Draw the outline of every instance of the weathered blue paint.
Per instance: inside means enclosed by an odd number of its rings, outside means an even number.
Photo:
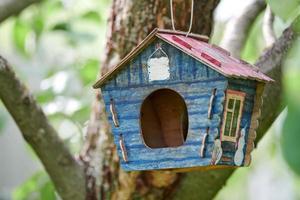
[[[114,139],[120,158],[123,170],[145,170],[169,168],[178,168],[202,166],[206,166],[210,165],[213,146],[215,138],[219,136],[220,132],[221,120],[223,116],[223,107],[225,96],[225,92],[227,88],[243,91],[247,93],[241,124],[242,127],[249,123],[251,117],[255,92],[256,83],[252,81],[236,80],[228,80],[227,78],[186,54],[163,41],[156,39],[147,47],[125,66],[113,77],[105,83],[102,89],[103,96],[109,121],[111,122]],[[154,91],[163,88],[171,89],[179,93],[183,98],[187,107],[189,118],[189,125],[187,138],[184,144],[179,147],[151,149],[144,144],[142,136],[140,132],[140,109],[144,99]],[[154,50],[158,42],[167,54],[170,61],[170,79],[150,82],[148,77],[147,60]],[[114,99],[120,125],[120,128],[113,125],[112,118],[109,107],[111,97]],[[118,139],[121,133],[123,136],[128,155],[129,162],[123,162]],[[217,89],[212,112],[212,119],[207,118],[208,107],[212,89]],[[210,128],[206,145],[205,158],[200,158],[201,142],[208,126]],[[231,148],[232,145],[224,143],[224,155],[232,158],[235,150]],[[224,165],[233,165],[233,162],[220,162]]]
[[[240,125],[240,129],[246,127],[246,130],[245,141],[247,141],[248,137],[251,119],[253,107],[254,105],[254,101],[256,90],[256,85],[257,85],[256,81],[251,80],[233,79],[229,79],[228,84],[228,89],[240,91],[246,93],[245,101],[244,103],[241,121]],[[235,145],[231,145],[233,144],[229,142],[223,142],[222,145],[223,151],[225,156],[233,158],[236,150]],[[235,165],[234,164],[233,160],[230,162],[222,162],[219,164],[233,165]],[[246,152],[246,143],[244,149],[243,147],[244,155]]]

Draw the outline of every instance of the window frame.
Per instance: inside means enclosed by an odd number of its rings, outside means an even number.
[[[225,108],[223,114],[223,120],[221,132],[221,141],[223,141],[236,142],[240,128],[240,124],[243,112],[242,114],[246,93],[239,91],[227,89],[226,91],[226,95]],[[240,108],[238,114],[236,128],[235,136],[228,136],[224,134],[226,125],[227,115],[228,111],[232,113],[232,116],[230,128],[230,132],[232,131],[234,115],[235,105],[236,100],[240,100]],[[234,99],[234,101],[233,108],[231,109],[228,108],[229,101],[230,99]]]

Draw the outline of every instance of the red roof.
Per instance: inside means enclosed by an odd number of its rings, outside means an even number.
[[[134,49],[124,58],[120,62],[118,65],[102,77],[94,86],[95,89],[99,87],[120,68],[130,60],[143,49],[144,46],[153,40],[155,36],[159,38],[173,46],[181,50],[201,62],[206,63],[210,67],[215,70],[227,77],[255,80],[263,82],[268,82],[273,80],[261,72],[259,70],[256,66],[250,64],[242,60],[232,57],[229,52],[215,45],[207,43],[208,39],[207,37],[198,35],[192,34],[186,37],[184,32],[173,31],[169,30],[156,29],[151,33]]]

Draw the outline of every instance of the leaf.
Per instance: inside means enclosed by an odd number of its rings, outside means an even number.
[[[19,20],[21,19],[16,19],[16,20],[13,27],[13,41],[16,48],[23,54],[28,56],[28,53],[26,47],[26,42],[27,38],[29,35],[31,31],[30,27],[29,26],[26,22]]]
[[[38,15],[33,19],[32,25],[35,32],[37,36],[40,36],[44,29],[44,18],[43,20],[42,16]]]
[[[98,12],[94,11],[89,11],[85,13],[80,17],[83,19],[93,21],[97,23],[101,22],[102,19],[100,14]]]
[[[292,28],[294,32],[298,34],[299,37],[300,33],[300,15],[298,16],[294,19],[294,20],[292,24]]]
[[[293,171],[297,173],[300,177],[300,153],[299,149],[300,143],[300,125],[299,127],[300,112],[294,112],[293,110],[293,106],[289,106],[288,109],[288,114],[285,120],[283,127],[282,140],[281,138],[282,149],[283,155],[286,161]]]
[[[256,19],[251,28],[250,33],[249,31],[248,37],[241,54],[241,58],[251,63],[254,63],[256,60],[260,55],[260,54],[263,50],[265,48],[264,43],[265,45],[264,40],[262,36],[262,31],[261,29],[263,17],[263,13],[256,18]]]
[[[51,30],[56,31],[70,31],[71,30],[70,26],[71,25],[65,22],[60,22],[62,23],[59,23],[53,26]]]
[[[59,0],[53,0],[49,1],[44,1],[42,7],[43,10],[46,10],[46,14],[48,15],[52,14],[61,10],[63,10],[63,1]]]
[[[37,99],[38,103],[47,103],[54,100],[55,99],[55,95],[53,91],[49,89],[38,93],[37,95]]]
[[[82,106],[82,108],[75,112],[73,114],[71,117],[72,120],[79,122],[83,124],[88,118],[90,114],[91,111],[90,106],[91,105],[84,105],[86,106]]]
[[[55,190],[53,185],[51,181],[47,175],[45,171],[40,171],[36,173],[22,184],[18,187],[16,189],[13,193],[13,199],[16,200],[37,200],[41,199],[46,200],[54,200],[56,199],[55,194]]]
[[[5,127],[6,117],[4,114],[4,108],[1,102],[0,104],[0,136],[2,132],[2,131]]]
[[[86,32],[79,32],[75,31],[72,31],[68,32],[68,37],[70,45],[74,45],[73,46],[80,44],[78,43],[82,43],[93,42],[96,38],[96,36],[90,33]]]
[[[45,200],[54,200],[56,199],[55,194],[55,190],[53,185],[51,181],[50,180],[46,182],[40,189],[40,199]]]
[[[281,143],[283,155],[288,164],[294,172],[300,175],[300,153],[299,149],[300,145],[300,125],[299,123],[300,115],[300,69],[299,64],[300,60],[299,56],[300,50],[300,39],[297,39],[294,43],[292,48],[289,52],[287,56],[286,60],[284,64],[285,68],[283,80],[283,83],[285,91],[285,99],[288,105],[288,113],[286,118],[284,122],[282,135],[281,139]]]
[[[285,1],[279,0],[266,0],[269,5],[270,6],[272,11],[278,16],[284,20],[287,20],[294,15],[295,15],[295,13],[299,11],[300,5],[300,1],[298,0],[283,0]]]
[[[95,59],[89,59],[79,71],[81,79],[83,81],[84,85],[86,85],[90,83],[95,81],[99,70],[99,65],[100,67],[99,61]]]

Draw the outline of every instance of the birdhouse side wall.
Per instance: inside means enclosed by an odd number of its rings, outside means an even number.
[[[210,166],[214,139],[218,136],[223,112],[223,105],[225,97],[225,91],[228,86],[228,80],[222,75],[170,45],[158,39],[156,39],[108,81],[104,85],[101,89],[106,107],[107,115],[109,119],[120,159],[121,165],[124,170],[144,170],[206,166]],[[140,110],[144,99],[152,92],[163,88],[167,88],[176,91],[184,100],[188,109],[189,124],[187,138],[185,142],[182,146],[176,147],[158,148],[152,149],[145,145],[140,129]],[[166,80],[153,81],[149,81],[147,66],[147,60],[159,43],[168,56],[170,64],[170,79]],[[113,99],[120,127],[116,127],[113,122],[113,117],[110,108],[111,99]],[[212,116],[210,120],[208,117],[209,101],[210,101],[213,89],[216,89],[215,97],[212,108]],[[125,162],[120,145],[120,134],[124,138],[125,150],[128,157],[128,162]],[[205,144],[205,150],[203,158],[200,153],[203,138],[206,132],[209,127],[209,134]]]
[[[243,147],[238,147],[238,140],[236,143],[224,141],[222,142],[223,156],[223,157],[228,158],[233,158],[226,161],[224,161],[220,162],[221,166],[222,164],[231,165],[235,165],[234,161],[233,159],[238,148],[242,148],[243,153],[245,158],[248,139],[252,116],[256,91],[257,82],[253,80],[237,79],[229,79],[228,84],[228,89],[243,92],[246,94],[244,102],[243,107],[240,125],[240,130],[244,128],[246,132],[245,133],[245,143]]]

